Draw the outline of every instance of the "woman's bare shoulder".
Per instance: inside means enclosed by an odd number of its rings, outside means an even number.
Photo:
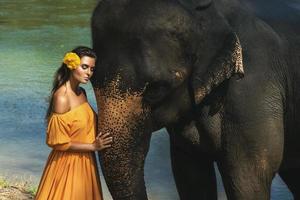
[[[70,109],[70,104],[66,89],[66,87],[62,86],[53,94],[53,106],[52,111],[56,113],[60,113],[61,114],[69,111]]]

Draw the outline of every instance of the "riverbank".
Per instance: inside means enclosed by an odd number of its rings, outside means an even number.
[[[0,177],[0,200],[29,200],[34,199],[34,196],[36,192],[36,187],[25,181],[14,182],[10,181],[6,178]]]

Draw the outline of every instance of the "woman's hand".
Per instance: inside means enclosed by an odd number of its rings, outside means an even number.
[[[112,144],[113,139],[110,135],[109,133],[103,134],[100,132],[97,136],[95,142],[93,143],[95,150],[96,151],[100,151],[107,148],[111,147],[111,142]]]

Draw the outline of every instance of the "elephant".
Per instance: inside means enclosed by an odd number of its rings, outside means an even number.
[[[93,12],[91,24],[93,47],[98,57],[92,81],[98,108],[98,130],[102,132],[110,132],[114,139],[112,147],[101,152],[100,161],[104,176],[113,199],[146,200],[147,196],[144,177],[144,166],[152,132],[165,127],[169,133],[171,162],[176,186],[180,199],[186,200],[201,199],[217,200],[216,177],[214,167],[214,162],[219,169],[228,199],[240,200],[269,199],[271,183],[276,173],[280,175],[296,199],[300,197],[300,148],[298,144],[300,125],[300,47],[299,28],[278,22],[266,14],[264,19],[250,9],[250,1],[233,0],[101,0]],[[299,14],[292,9],[290,13],[299,21]],[[279,4],[280,0],[271,1]]]

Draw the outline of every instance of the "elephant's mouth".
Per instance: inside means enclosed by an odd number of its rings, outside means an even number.
[[[113,137],[114,141],[112,147],[103,151],[100,156],[102,169],[109,189],[114,199],[146,199],[146,192],[144,180],[144,163],[146,155],[148,151],[151,133],[145,128],[145,123],[148,119],[150,111],[142,102],[142,91],[136,92],[130,91],[130,89],[123,91],[119,90],[120,79],[115,79],[105,86],[107,87],[98,88],[94,88],[99,111],[98,126],[98,130],[104,133],[109,132]]]

